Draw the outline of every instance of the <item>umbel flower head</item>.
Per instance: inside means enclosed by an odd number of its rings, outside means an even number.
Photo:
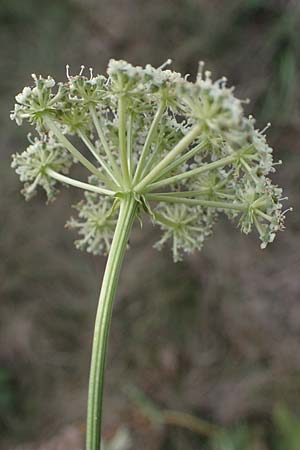
[[[33,86],[24,88],[16,97],[16,105],[10,117],[20,126],[25,119],[37,130],[37,136],[23,153],[14,155],[12,165],[25,183],[24,195],[30,199],[39,186],[45,189],[49,200],[56,196],[58,182],[85,189],[84,200],[77,205],[78,218],[69,220],[68,227],[78,229],[81,239],[76,242],[77,247],[93,253],[108,253],[122,198],[133,196],[138,205],[138,213],[146,212],[161,229],[164,234],[155,247],[160,248],[170,240],[175,262],[185,254],[201,248],[219,215],[225,213],[246,235],[255,228],[260,238],[262,248],[274,240],[275,234],[284,227],[283,196],[281,188],[273,184],[268,176],[275,171],[271,147],[266,143],[265,130],[256,130],[254,118],[245,116],[242,102],[234,96],[233,89],[227,87],[225,78],[213,82],[210,72],[204,72],[201,62],[195,82],[166,68],[170,61],[160,67],[135,67],[124,61],[110,60],[106,75],[93,75],[91,68],[86,76],[83,66],[78,75],[70,75],[68,66],[66,82],[57,83],[50,77],[33,76]],[[88,181],[79,181],[66,175],[75,161],[81,163],[89,173]],[[74,136],[83,142],[79,149],[74,143]]]

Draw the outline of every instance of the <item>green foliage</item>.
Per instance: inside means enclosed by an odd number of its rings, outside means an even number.
[[[253,450],[260,449],[264,442],[264,448],[272,450],[298,450],[300,443],[300,420],[299,415],[294,415],[285,405],[278,405],[275,409],[273,415],[273,422],[269,432],[270,438],[262,439],[257,432],[256,427],[252,425],[241,425],[232,429],[225,430],[211,439],[210,446],[211,450]],[[270,446],[266,444],[270,440]]]
[[[255,437],[251,429],[246,425],[241,425],[235,428],[223,431],[212,438],[211,447],[212,450],[255,450]]]
[[[6,423],[8,417],[14,410],[16,406],[16,399],[14,386],[10,372],[4,368],[0,368],[0,423]]]
[[[285,405],[279,405],[274,409],[272,421],[268,427],[263,428],[260,423],[256,422],[250,423],[244,422],[232,427],[224,427],[210,423],[198,417],[183,412],[165,410],[160,408],[147,397],[144,393],[132,385],[128,390],[128,394],[130,398],[139,409],[139,411],[155,425],[159,424],[161,425],[165,424],[188,430],[203,438],[206,444],[205,448],[212,450],[259,450],[262,448],[270,450],[298,450],[300,441],[300,416],[293,414]]]
[[[290,411],[286,407],[282,405],[278,405],[274,411],[274,439],[273,437],[274,448],[277,450],[298,450],[300,443],[300,416],[294,414]]]

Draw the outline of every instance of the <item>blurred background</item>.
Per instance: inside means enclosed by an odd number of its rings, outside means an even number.
[[[78,252],[73,246],[74,234],[64,231],[64,226],[81,194],[74,190],[64,190],[55,203],[46,207],[42,194],[26,204],[21,195],[19,181],[10,167],[11,153],[20,152],[27,146],[26,131],[8,120],[15,94],[29,84],[31,72],[65,79],[65,63],[71,64],[71,73],[78,73],[81,63],[102,74],[110,57],[126,59],[135,64],[161,65],[167,58],[172,58],[174,69],[195,76],[198,60],[204,60],[216,78],[226,75],[240,97],[252,99],[247,111],[257,116],[257,127],[262,128],[271,120],[272,128],[267,132],[276,158],[284,161],[274,179],[284,187],[294,211],[287,216],[287,228],[266,251],[260,251],[257,236],[244,237],[225,220],[219,223],[202,253],[193,255],[180,264],[172,264],[170,250],[159,253],[152,248],[157,230],[147,223],[142,230],[136,226],[123,270],[114,311],[106,378],[104,435],[109,450],[200,450],[300,450],[300,215],[299,211],[300,149],[300,0],[100,0],[22,0],[1,0],[0,5],[0,187],[0,450],[81,450],[84,427],[89,363],[94,317],[105,260]]]

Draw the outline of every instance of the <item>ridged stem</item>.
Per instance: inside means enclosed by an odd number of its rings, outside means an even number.
[[[96,318],[93,343],[90,374],[88,401],[87,427],[86,442],[86,450],[100,450],[101,440],[102,403],[106,354],[113,304],[121,267],[127,245],[129,234],[136,214],[137,202],[130,193],[125,198],[121,199],[119,215],[116,228],[107,262],[102,284]]]

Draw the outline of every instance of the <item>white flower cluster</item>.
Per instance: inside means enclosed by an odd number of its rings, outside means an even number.
[[[179,94],[182,100],[182,108],[186,116],[191,118],[192,123],[200,123],[202,126],[202,132],[207,133],[210,131],[215,135],[223,136],[228,131],[235,129],[241,125],[243,115],[243,111],[241,101],[234,97],[233,90],[226,87],[226,78],[215,82],[212,81],[210,72],[206,70],[204,79],[201,72],[199,72],[196,84],[185,81],[181,82],[179,86]]]
[[[174,262],[182,261],[184,254],[190,253],[196,250],[201,250],[205,240],[211,233],[216,214],[210,209],[206,210],[199,206],[187,207],[187,205],[181,204],[170,205],[160,204],[156,211],[156,217],[159,221],[161,229],[164,231],[162,238],[153,246],[160,251],[167,241],[171,241]]]
[[[164,69],[165,66],[171,63],[170,59],[160,68],[155,68],[148,64],[144,68],[140,66],[134,66],[124,61],[110,60],[107,71],[110,78],[111,85],[117,90],[118,87],[123,92],[134,92],[141,95],[142,97],[157,93],[165,95],[168,93],[168,89],[173,89],[174,94],[174,88],[177,84],[179,82],[183,81],[181,74],[173,71]]]
[[[282,212],[282,189],[271,184],[270,180],[267,180],[260,188],[248,182],[247,181],[245,186],[238,186],[237,195],[237,200],[247,204],[248,206],[242,214],[239,220],[239,224],[242,231],[247,235],[252,229],[253,225],[256,226],[261,238],[261,248],[265,248],[269,242],[273,242],[277,232],[283,228],[284,222],[284,215]],[[259,207],[262,203],[264,204],[263,212]]]
[[[17,153],[13,155],[11,165],[16,171],[24,185],[22,192],[27,200],[31,199],[36,194],[38,186],[41,186],[46,192],[48,201],[54,200],[58,191],[57,188],[57,180],[51,177],[47,172],[49,169],[66,174],[69,170],[74,161],[73,157],[64,148],[64,147],[51,137],[49,137],[43,140],[35,139],[21,154]]]
[[[85,191],[85,199],[76,205],[75,207],[78,211],[78,220],[71,217],[66,226],[71,229],[76,229],[82,238],[75,241],[75,247],[93,254],[107,254],[110,247],[117,221],[117,213],[111,200],[106,198],[99,202],[99,195]]]
[[[42,122],[44,116],[55,112],[58,101],[63,97],[64,87],[62,83],[59,84],[59,88],[55,96],[52,90],[55,86],[55,82],[53,78],[49,76],[47,78],[37,77],[34,73],[32,77],[35,83],[34,87],[24,87],[23,91],[15,97],[17,102],[13,111],[10,116],[12,120],[15,120],[18,125],[22,124],[23,120],[28,120],[31,124],[35,125],[39,128]]]
[[[71,76],[67,70],[67,82],[55,84],[54,79],[33,76],[34,86],[25,88],[16,98],[16,105],[10,117],[19,125],[25,119],[36,128],[40,136],[23,154],[14,156],[13,165],[25,185],[25,196],[30,199],[38,184],[45,188],[49,198],[54,198],[56,180],[94,192],[86,194],[85,201],[78,206],[80,221],[71,220],[71,225],[79,228],[82,239],[76,245],[94,253],[108,252],[116,217],[106,218],[115,197],[132,194],[164,231],[163,237],[156,246],[160,249],[166,240],[172,240],[174,260],[180,259],[182,254],[201,248],[220,212],[235,220],[243,233],[256,229],[264,246],[273,241],[276,231],[283,229],[282,190],[270,182],[269,174],[275,171],[271,147],[267,143],[264,131],[256,130],[254,118],[245,116],[242,102],[235,97],[233,89],[227,87],[225,78],[213,82],[210,72],[204,72],[200,63],[197,79],[193,82],[166,68],[170,61],[159,68],[134,66],[124,61],[110,60],[106,76],[93,74],[92,69],[86,77],[82,68],[79,75]],[[98,182],[83,183],[60,175],[67,172],[74,158],[83,164]],[[85,148],[77,147],[78,139]]]

